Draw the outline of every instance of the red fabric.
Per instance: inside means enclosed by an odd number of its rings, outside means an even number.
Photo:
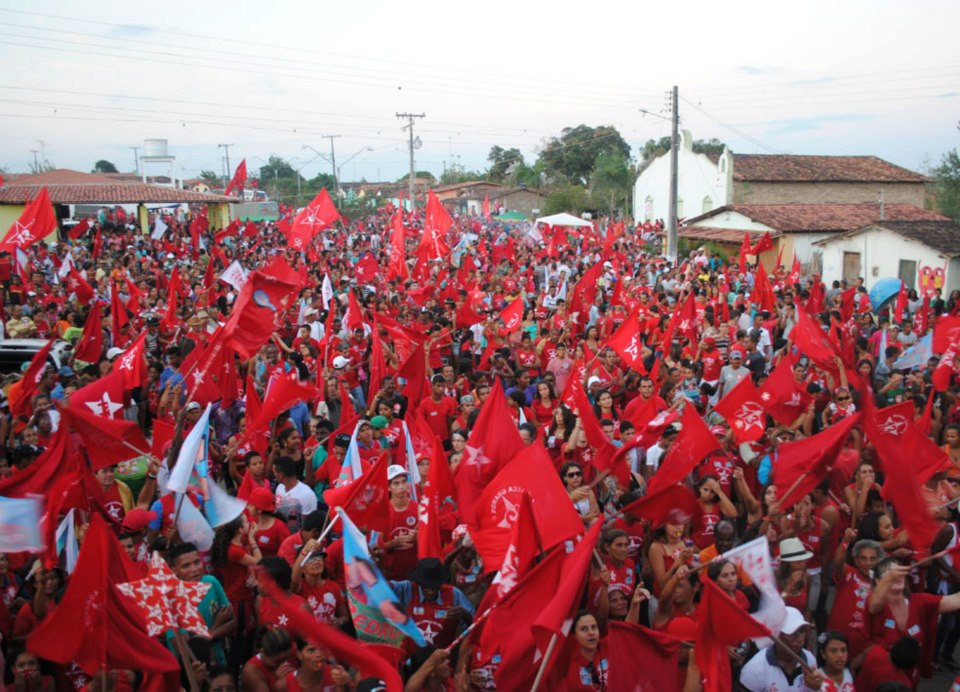
[[[258,271],[252,271],[237,298],[226,328],[228,343],[244,360],[253,357],[276,330],[276,321],[300,289],[299,284],[277,278]]]
[[[75,267],[71,265],[66,284],[66,289],[71,292],[75,293],[78,301],[83,305],[87,305],[95,297],[95,293],[93,289],[83,278],[77,271]]]
[[[751,293],[751,302],[758,306],[762,310],[774,312],[776,308],[776,300],[766,272],[758,261],[758,266],[755,275],[754,289]]]
[[[506,404],[501,382],[498,377],[478,416],[468,439],[464,456],[454,475],[454,482],[457,488],[458,506],[462,517],[467,524],[475,526],[477,521],[474,505],[486,486],[505,465],[525,448]]]
[[[68,237],[73,240],[76,240],[89,230],[91,226],[90,220],[89,218],[85,218],[68,231]]]
[[[430,395],[430,388],[427,383],[426,370],[426,361],[422,343],[418,344],[407,359],[397,370],[397,376],[406,379],[403,392],[409,402],[414,402],[423,400]]]
[[[331,508],[342,508],[351,518],[357,526],[363,529],[374,530],[384,533],[389,530],[389,513],[385,511],[389,496],[389,487],[387,479],[387,467],[389,463],[389,455],[383,452],[374,464],[359,478],[341,487],[328,489],[323,494],[324,501]]]
[[[91,363],[97,363],[103,354],[104,336],[102,325],[102,312],[100,304],[94,304],[90,309],[83,328],[83,332],[75,350],[75,358]]]
[[[304,401],[310,402],[318,396],[318,390],[312,386],[299,384],[294,374],[274,378],[266,393],[256,417],[250,419],[247,425],[243,436],[245,440],[252,440],[254,435],[259,431],[267,429],[270,422],[283,412],[288,410],[298,403]]]
[[[513,524],[517,521],[524,498],[529,497],[536,522],[529,530],[538,531],[543,550],[582,533],[584,527],[543,445],[534,444],[526,447],[491,480],[475,504],[475,521],[469,524],[471,536],[487,571],[496,570],[502,565],[513,536]]]
[[[919,642],[921,651],[920,674],[929,678],[933,673],[932,661],[934,652],[941,595],[922,593],[909,595],[907,607],[908,611],[904,630],[900,630],[890,606],[885,603],[880,611],[871,616],[872,642],[888,650],[903,636],[911,636]]]
[[[150,446],[144,437],[141,428],[136,422],[102,417],[93,413],[84,406],[73,403],[60,411],[80,437],[87,449],[93,471],[107,466],[114,465],[130,459],[138,453],[145,456],[149,454]]]
[[[522,322],[524,307],[522,299],[517,298],[512,301],[501,311],[500,316],[504,324],[504,333],[510,334],[519,330]]]
[[[32,494],[45,494],[59,476],[73,468],[76,457],[71,451],[69,445],[69,434],[65,426],[61,426],[53,436],[50,444],[41,455],[24,469],[17,471],[13,475],[0,479],[0,496],[9,497],[25,497]]]
[[[55,339],[51,339],[35,354],[19,382],[19,386],[16,391],[16,395],[12,396],[9,403],[11,413],[15,416],[29,416],[32,412],[32,398],[36,394],[38,386],[44,375],[44,370]]]
[[[409,278],[409,272],[405,260],[406,255],[405,246],[405,229],[403,225],[402,215],[402,211],[398,210],[393,217],[393,230],[390,241],[391,251],[388,263],[388,280],[392,280],[398,278],[405,281]]]
[[[452,219],[432,190],[429,190],[423,232],[417,253],[422,258],[435,259],[443,257],[449,254],[450,250],[444,239],[453,224]]]
[[[695,645],[695,655],[704,683],[704,692],[731,692],[731,672],[729,655],[727,647],[736,646],[742,641],[753,638],[771,636],[771,632],[763,625],[755,620],[710,579],[704,579],[702,583],[702,594],[700,602],[697,635]]]
[[[61,663],[75,662],[89,676],[104,667],[111,669],[131,669],[151,673],[162,673],[178,669],[178,663],[165,647],[146,634],[143,617],[136,611],[136,606],[116,590],[115,585],[137,580],[140,576],[105,522],[94,514],[82,545],[76,567],[64,596],[55,612],[46,618],[28,640],[27,648],[42,658]]]
[[[287,234],[289,246],[299,250],[305,249],[317,234],[336,223],[341,217],[325,188],[323,188],[310,203],[299,213],[295,216]]]
[[[15,249],[25,249],[38,242],[57,229],[56,216],[45,186],[33,201],[28,203],[18,218],[9,229],[0,243],[0,251],[5,251],[15,255]]]
[[[860,422],[860,413],[848,417],[817,434],[797,441],[783,444],[779,446],[773,470],[773,481],[783,494],[778,503],[785,508],[789,508],[801,498],[819,485],[826,477],[837,460],[837,456],[847,441],[850,432],[856,424]]]
[[[625,365],[642,375],[648,374],[642,359],[643,348],[640,336],[643,330],[636,312],[632,312],[612,336],[608,340],[606,345],[616,351],[624,361]]]
[[[900,289],[898,292],[897,300],[895,305],[894,318],[895,322],[899,324],[903,324],[904,314],[908,304],[908,295],[906,284],[901,281]]]
[[[810,395],[797,384],[793,372],[794,361],[790,358],[783,358],[760,388],[760,398],[766,410],[775,421],[782,425],[791,425],[809,404],[811,399]]]
[[[292,632],[303,638],[329,650],[339,662],[359,670],[362,677],[371,676],[379,678],[386,682],[388,692],[403,692],[403,683],[396,669],[375,653],[364,647],[357,646],[356,640],[351,638],[332,627],[322,624],[299,608],[294,598],[282,592],[272,581],[265,577],[261,579],[261,586],[266,596],[274,600],[288,617],[287,625]]]
[[[668,522],[676,524],[684,524],[688,522],[699,513],[700,509],[697,499],[690,490],[683,486],[674,484],[667,486],[656,492],[651,492],[620,509],[623,516],[628,514],[641,517],[649,521],[654,529],[658,528]]]
[[[679,656],[681,641],[671,636],[632,623],[610,621],[607,641],[609,662],[608,686],[610,690],[623,689],[649,689],[661,692],[681,692],[682,688],[678,680]]]
[[[762,252],[770,250],[773,248],[772,238],[770,232],[766,232],[760,239],[756,245],[750,249],[749,254],[756,256],[759,256]]]
[[[752,378],[748,375],[723,396],[714,408],[728,423],[734,437],[738,443],[752,442],[761,438],[766,427],[766,415],[761,402],[760,392],[754,384]]]
[[[244,188],[247,177],[247,168],[245,158],[238,165],[232,178],[224,191],[224,195],[229,196],[232,190],[237,189],[242,192]]]
[[[680,482],[709,454],[720,449],[717,439],[711,432],[693,406],[687,403],[679,419],[683,427],[648,486],[648,493],[652,493],[667,486]]]
[[[123,377],[124,389],[129,390],[141,386],[146,380],[146,374],[147,368],[145,354],[146,332],[142,332],[117,360],[115,366],[115,370],[119,371]]]
[[[919,681],[915,668],[911,675],[895,667],[890,659],[889,651],[880,646],[873,646],[867,653],[863,661],[862,665],[855,678],[855,692],[875,692],[881,684],[887,682],[903,684],[907,689],[915,689]]]
[[[441,504],[448,498],[454,496],[455,487],[452,475],[440,439],[429,429],[418,410],[407,413],[407,421],[414,448],[425,442],[430,445],[430,461],[426,477],[423,481],[422,493],[420,498],[421,512],[417,544],[419,558],[430,557],[440,557],[443,549],[439,523],[439,512]]]
[[[120,421],[123,417],[123,394],[124,386],[122,374],[118,372],[111,373],[81,388],[71,395],[69,407],[78,408],[83,407],[96,416]]]

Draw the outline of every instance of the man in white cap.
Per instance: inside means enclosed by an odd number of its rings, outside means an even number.
[[[810,623],[806,622],[799,610],[788,606],[780,634],[780,641],[762,649],[747,662],[740,673],[740,684],[751,692],[781,692],[809,690],[819,690],[823,681],[823,674],[816,669],[816,660],[813,654],[804,648]],[[806,660],[806,666],[801,666],[798,659]]]

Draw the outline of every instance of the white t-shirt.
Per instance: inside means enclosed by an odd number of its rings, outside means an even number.
[[[801,692],[809,689],[804,683],[802,674],[798,675],[791,684],[781,668],[772,659],[772,645],[758,652],[745,664],[740,674],[740,684],[751,692],[785,692],[794,691]],[[811,668],[816,667],[815,657],[808,650],[803,650],[803,656]]]
[[[654,472],[659,468],[660,458],[664,451],[662,447],[657,443],[646,450],[646,457],[645,462],[646,466],[653,468]]]
[[[276,488],[276,504],[278,513],[286,517],[304,516],[311,513],[317,509],[318,504],[316,496],[312,490],[304,483],[299,481],[289,492],[282,484]]]

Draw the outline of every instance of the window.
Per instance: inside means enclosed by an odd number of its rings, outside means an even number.
[[[707,213],[713,210],[713,200],[709,195],[703,198],[702,205],[702,213]]]
[[[917,262],[914,260],[903,260],[899,260],[898,278],[904,283],[908,290],[915,288],[916,284],[916,278]]]

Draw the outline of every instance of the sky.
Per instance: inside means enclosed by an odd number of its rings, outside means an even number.
[[[960,144],[960,58],[953,35],[960,19],[960,2],[929,0],[919,3],[855,0],[791,4],[764,2],[503,2],[471,4],[411,0],[407,2],[231,2],[85,0],[82,4],[60,0],[0,1],[0,166],[10,172],[27,172],[35,154],[57,167],[88,171],[102,158],[124,171],[134,170],[134,148],[153,138],[167,139],[179,178],[197,177],[201,170],[224,171],[223,144],[228,144],[231,167],[244,157],[251,172],[273,154],[289,159],[307,178],[332,168],[314,149],[328,155],[332,140],[342,180],[394,181],[409,170],[407,136],[397,112],[425,113],[415,124],[417,169],[440,175],[446,165],[483,171],[491,145],[519,148],[531,164],[544,140],[578,124],[615,126],[637,154],[644,141],[669,135],[668,91],[678,85],[681,126],[697,138],[719,138],[738,153],[872,154],[917,171],[938,163],[944,153]]]

